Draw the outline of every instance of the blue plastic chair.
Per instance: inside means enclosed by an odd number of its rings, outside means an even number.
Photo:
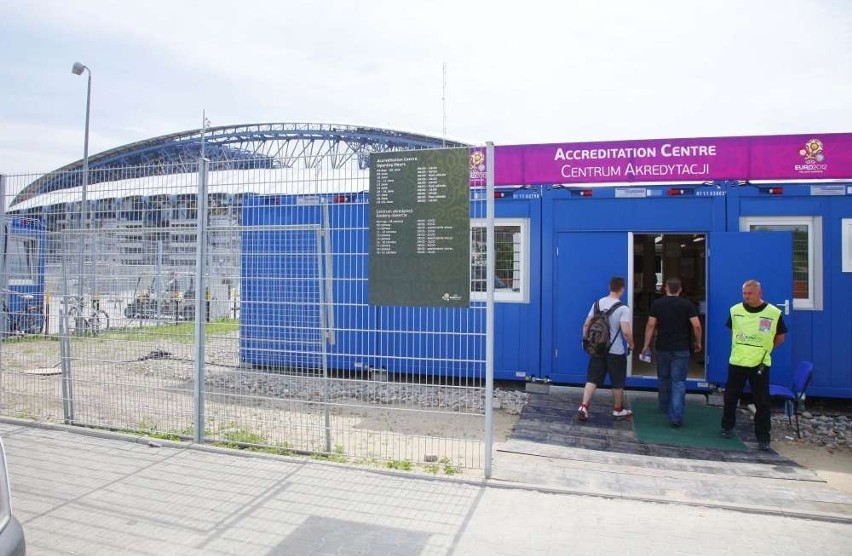
[[[798,417],[798,410],[799,404],[804,398],[812,377],[813,367],[813,363],[808,361],[801,361],[794,374],[794,379],[792,388],[779,385],[770,384],[769,388],[771,397],[785,399],[785,409],[792,405],[792,411],[788,410],[785,412],[792,427],[792,416],[795,415],[797,436],[801,439]]]

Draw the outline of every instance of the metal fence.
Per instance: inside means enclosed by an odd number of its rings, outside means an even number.
[[[66,183],[72,176],[7,176],[6,230],[14,219],[29,218],[44,225],[44,240],[30,239],[22,262],[4,258],[4,300],[19,293],[29,283],[44,320],[38,330],[15,330],[16,310],[9,300],[0,351],[3,415],[16,417],[288,453],[305,453],[338,460],[444,472],[456,468],[481,468],[486,465],[486,302],[474,301],[469,308],[377,307],[367,305],[369,228],[368,207],[369,174],[356,163],[335,169],[309,156],[291,167],[237,170],[211,164],[203,180],[198,172],[157,175],[154,169],[111,170],[108,181],[93,174],[88,186],[85,211],[81,210],[82,187],[61,188],[22,200],[14,195],[35,179]],[[472,218],[486,218],[485,201],[472,202]],[[483,275],[476,267],[474,289],[482,289]],[[471,264],[482,265],[482,252],[477,252]],[[197,194],[206,181],[206,202]],[[43,271],[43,297],[36,291]]]

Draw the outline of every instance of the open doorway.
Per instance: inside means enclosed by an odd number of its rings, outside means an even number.
[[[665,293],[663,287],[666,279],[679,276],[683,286],[681,295],[696,305],[702,326],[702,346],[706,346],[705,318],[706,308],[706,234],[693,234],[633,233],[633,271],[633,327],[636,349],[633,355],[631,376],[656,378],[656,363],[643,363],[638,358],[638,353],[644,344],[644,335],[651,303]],[[704,351],[692,355],[688,378],[695,380],[706,379]]]

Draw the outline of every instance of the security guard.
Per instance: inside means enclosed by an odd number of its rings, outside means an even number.
[[[724,401],[724,410],[721,425],[721,437],[730,438],[736,422],[737,405],[743,391],[747,379],[750,383],[756,409],[754,427],[759,449],[765,451],[770,451],[771,411],[771,399],[769,393],[769,377],[772,350],[784,342],[787,331],[781,310],[763,300],[761,284],[755,280],[747,280],[742,287],[743,303],[732,306],[726,326],[732,331],[732,343]]]

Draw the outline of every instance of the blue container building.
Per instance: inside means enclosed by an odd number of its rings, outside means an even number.
[[[667,276],[679,276],[684,283],[684,295],[696,304],[704,330],[706,351],[693,355],[688,382],[690,390],[707,390],[724,384],[731,338],[725,324],[730,306],[741,301],[741,284],[752,277],[762,282],[765,300],[782,307],[789,330],[786,342],[773,354],[773,383],[791,384],[794,365],[802,359],[815,362],[811,395],[852,398],[852,212],[852,183],[834,181],[800,183],[719,181],[697,185],[682,184],[569,186],[533,184],[499,188],[495,208],[495,229],[506,231],[514,246],[514,268],[503,276],[495,294],[495,379],[548,379],[559,384],[583,384],[588,360],[580,345],[582,323],[594,300],[605,295],[610,276],[624,276],[628,285],[624,301],[632,305],[636,343],[641,346],[649,307]],[[484,297],[474,290],[469,309],[368,306],[369,203],[366,193],[309,196],[246,196],[243,206],[243,228],[241,361],[259,367],[321,368],[323,357],[329,369],[356,371],[380,368],[390,373],[480,379],[484,372]],[[629,361],[628,388],[656,388],[655,366],[639,361],[635,354]],[[474,231],[485,212],[483,191],[471,190],[471,218]],[[478,267],[472,258],[472,288],[476,290]]]

